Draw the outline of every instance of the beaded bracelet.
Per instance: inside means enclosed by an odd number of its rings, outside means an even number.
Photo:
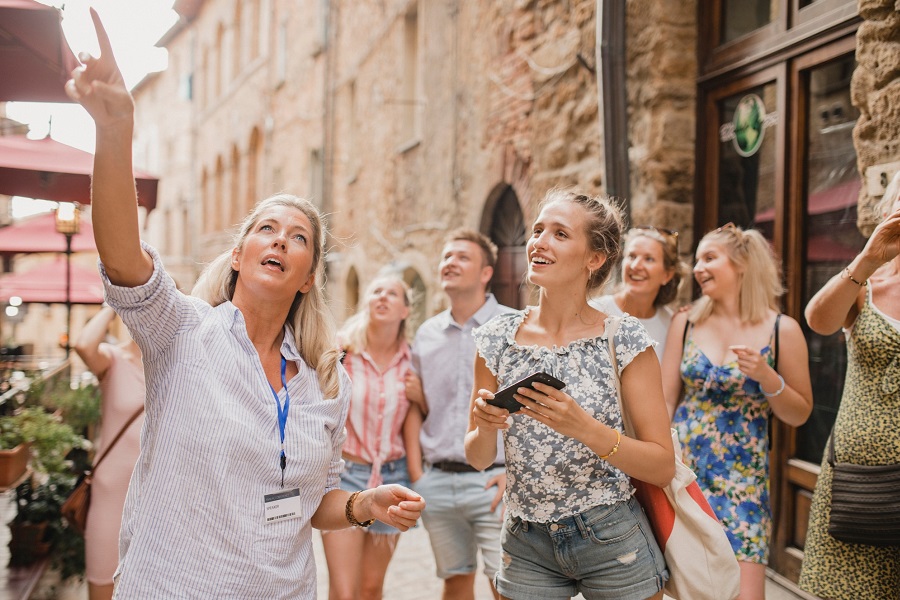
[[[617,439],[614,445],[609,453],[605,455],[598,457],[603,460],[607,460],[617,453],[620,443],[621,439],[621,435],[618,430],[614,430],[616,434]]]
[[[780,395],[784,390],[786,386],[784,378],[779,374],[777,374],[780,381],[780,388],[776,391],[772,393],[767,393],[760,385],[760,390],[762,391],[763,395],[769,398],[775,397]]]
[[[867,286],[868,281],[866,280],[862,282],[859,281],[853,277],[848,266],[845,268],[844,272],[846,275],[846,279],[847,279],[858,286],[862,287]]]
[[[375,520],[374,518],[363,522],[358,521],[353,514],[353,505],[357,496],[360,494],[360,491],[354,491],[349,497],[345,506],[345,516],[348,522],[352,526],[361,527],[365,528],[373,524]]]

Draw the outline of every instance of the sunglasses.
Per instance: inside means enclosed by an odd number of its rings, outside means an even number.
[[[655,232],[665,239],[671,242],[677,250],[678,246],[678,237],[679,235],[677,231],[665,228],[647,225],[640,225],[638,226],[634,226],[632,229],[640,231],[644,231]]]
[[[720,233],[726,231],[737,232],[739,228],[733,222],[729,222],[714,230],[714,233]]]

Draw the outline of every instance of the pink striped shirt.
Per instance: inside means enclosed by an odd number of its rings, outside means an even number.
[[[402,427],[410,406],[405,394],[405,379],[410,363],[410,348],[404,341],[401,347],[383,373],[367,353],[347,353],[343,360],[343,364],[351,379],[351,401],[346,423],[347,437],[343,447],[344,452],[361,458],[372,464],[372,476],[369,482],[369,487],[381,484],[381,468],[384,463],[404,457],[406,453],[402,435]]]

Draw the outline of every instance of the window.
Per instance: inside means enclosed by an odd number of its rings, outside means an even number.
[[[403,137],[402,142],[407,143],[418,139],[418,111],[419,67],[419,40],[418,7],[414,6],[412,10],[406,14],[403,26],[403,65],[400,103],[402,116],[401,129]]]

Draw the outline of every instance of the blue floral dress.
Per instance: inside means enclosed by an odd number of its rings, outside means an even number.
[[[696,473],[698,482],[723,526],[739,561],[767,564],[771,529],[771,511],[769,494],[768,433],[770,406],[757,381],[748,378],[740,371],[736,360],[720,365],[714,365],[693,341],[693,326],[691,324],[682,355],[681,370],[685,398],[675,411],[674,422],[682,447],[685,463]],[[771,341],[761,352],[768,364],[774,368],[774,355]]]

